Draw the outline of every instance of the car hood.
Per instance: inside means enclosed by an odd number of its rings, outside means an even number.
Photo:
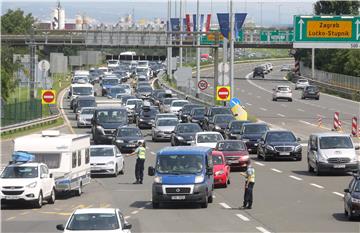
[[[196,132],[192,133],[178,133],[177,136],[181,136],[182,137],[186,140],[194,140],[195,138],[195,136]]]
[[[137,142],[139,140],[143,140],[143,138],[141,137],[116,137],[116,140],[122,140],[126,142],[132,141],[136,141]]]
[[[206,147],[215,148],[217,144],[217,142],[209,142],[207,143],[196,143],[196,146]]]
[[[173,111],[177,111],[181,110],[182,107],[177,107],[173,106],[169,108]]]
[[[114,86],[115,85],[109,85],[103,84],[102,87],[105,88],[110,88]]]
[[[5,186],[24,186],[29,185],[29,184],[34,182],[38,180],[34,178],[25,179],[27,178],[20,179],[22,178],[11,178],[7,179],[1,178],[0,181],[0,187]]]
[[[222,153],[225,157],[228,156],[240,156],[238,157],[243,156],[249,155],[247,151],[221,151]]]
[[[90,159],[90,163],[106,163],[112,161],[114,161],[114,157],[112,156],[91,156]]]
[[[170,175],[166,174],[167,175],[161,175],[162,177],[162,183],[165,184],[194,184],[196,175],[190,174]]]
[[[89,119],[93,118],[93,114],[82,114],[81,113],[80,118],[85,119]]]
[[[159,131],[168,132],[174,131],[175,127],[176,126],[158,126],[157,128]]]
[[[300,144],[296,142],[271,142],[273,143],[268,143],[272,146],[297,146]]]
[[[258,133],[260,134],[243,134],[242,138],[244,139],[255,140],[260,139],[262,137],[263,133]]]
[[[324,155],[328,158],[352,158],[356,156],[355,150],[353,149],[322,149],[321,151],[322,155]]]
[[[116,122],[112,123],[101,123],[101,126],[105,129],[116,129],[120,126],[126,125],[126,122]]]
[[[225,164],[219,164],[217,165],[213,165],[213,169],[214,173],[221,170],[225,170]]]

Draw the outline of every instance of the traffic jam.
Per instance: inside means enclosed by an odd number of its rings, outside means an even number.
[[[307,160],[309,174],[317,175],[354,172],[353,178],[349,178],[349,184],[344,191],[344,214],[351,220],[360,214],[360,176],[356,176],[358,169],[358,158],[355,151],[359,149],[350,136],[336,132],[309,134],[306,149],[298,136],[292,131],[274,128],[262,121],[252,121],[244,117],[245,107],[235,100],[226,106],[211,106],[202,104],[194,98],[181,98],[179,94],[166,87],[160,79],[164,74],[165,65],[161,62],[147,61],[127,61],[109,60],[105,66],[83,70],[73,71],[72,82],[65,95],[65,101],[75,116],[76,128],[85,128],[89,130],[87,134],[68,134],[55,130],[47,130],[14,139],[14,150],[12,158],[2,172],[0,182],[2,205],[12,205],[20,202],[40,209],[44,204],[56,206],[56,199],[62,195],[81,196],[85,187],[95,180],[108,176],[118,177],[134,168],[126,167],[128,156],[136,156],[136,179],[134,184],[143,184],[144,175],[153,178],[152,187],[145,187],[152,190],[151,205],[153,209],[162,208],[168,204],[193,204],[205,209],[213,202],[214,190],[220,188],[224,189],[232,183],[233,173],[250,177],[247,172],[252,166],[252,160],[262,161],[279,160],[289,163]],[[73,212],[66,223],[57,225],[56,229],[65,232],[84,232],[103,231],[130,232],[132,225],[125,219],[120,207],[105,208],[79,208]],[[155,153],[155,163],[148,167],[144,167],[145,156],[151,156],[147,150],[149,143],[166,142],[167,145]],[[302,98],[312,98],[319,99],[318,90],[300,79],[295,88],[304,90]],[[273,102],[281,98],[292,102],[291,89],[285,86],[278,86],[274,89]],[[253,76],[264,77],[264,71],[271,72],[265,65],[254,68]],[[220,90],[218,95],[225,95],[227,90]],[[243,208],[251,209],[251,202]]]

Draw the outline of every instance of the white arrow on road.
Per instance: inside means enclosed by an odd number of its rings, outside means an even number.
[[[300,24],[300,35],[299,39],[302,40],[302,31],[304,22],[301,18],[298,23]]]
[[[359,40],[360,35],[359,32],[359,28],[360,22],[358,18],[355,23],[356,25],[356,40]]]

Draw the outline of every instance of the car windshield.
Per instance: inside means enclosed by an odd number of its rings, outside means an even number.
[[[126,93],[126,90],[123,88],[118,87],[116,88],[111,88],[109,89],[110,93],[115,95],[116,94]]]
[[[108,64],[117,64],[119,62],[116,60],[110,60],[109,59]]]
[[[232,114],[231,110],[228,108],[214,108],[213,110],[212,108],[211,115],[213,116],[217,114]]]
[[[103,79],[102,82],[103,85],[117,85],[119,81],[117,80],[119,79]]]
[[[238,131],[240,130],[244,123],[245,123],[247,122],[234,121],[236,122],[232,122],[230,128],[231,130]]]
[[[290,90],[290,88],[288,87],[278,87],[277,90],[280,91],[289,92]]]
[[[246,125],[242,126],[244,127],[244,134],[261,134],[265,133],[268,129],[269,128],[265,125]]]
[[[84,114],[88,115],[93,114],[95,111],[95,109],[84,109],[84,107],[81,111],[81,114],[83,114],[86,115]]]
[[[78,95],[91,95],[92,93],[93,88],[91,87],[73,87],[72,90],[73,88],[73,93],[71,94]]]
[[[290,132],[272,132],[267,135],[266,141],[270,142],[268,143],[281,142],[295,142],[296,140],[295,136]]]
[[[189,104],[187,104],[183,106],[182,111],[183,114],[189,114],[193,108],[197,107],[196,106]]]
[[[175,107],[181,107],[189,103],[186,101],[176,101],[172,103],[172,106]]]
[[[197,108],[193,110],[193,115],[205,115],[205,108]]]
[[[148,86],[142,86],[138,88],[138,92],[152,92],[152,88]]]
[[[68,230],[75,231],[95,231],[110,230],[114,230],[119,229],[119,223],[117,217],[115,213],[85,213],[83,214],[74,214],[71,218],[66,229]]]
[[[26,166],[28,167],[22,166],[17,166],[19,167],[13,166],[8,166],[10,167],[6,167],[4,171],[2,173],[1,178],[7,179],[8,178],[34,178],[38,177],[38,167],[32,167]]]
[[[332,137],[321,137],[320,140],[320,148],[323,149],[352,149],[353,147],[353,145],[351,139],[348,137],[338,136],[334,136]]]
[[[94,148],[90,148],[90,156],[93,157],[112,157],[114,156],[114,152],[113,148],[109,147],[96,147]]]
[[[156,169],[158,173],[174,174],[191,174],[200,173],[203,169],[202,156],[198,155],[181,155],[161,156],[162,155],[158,156],[156,165]]]
[[[306,90],[311,92],[311,91],[315,92],[319,90],[318,87],[312,86],[310,86],[306,88]]]
[[[219,142],[217,146],[217,150],[220,151],[241,151],[245,150],[245,146],[244,143],[237,141],[233,141],[235,142]]]
[[[96,105],[96,101],[94,100],[79,100],[78,105],[81,107],[95,107]]]
[[[137,102],[142,103],[143,101],[139,99],[140,100],[128,100],[126,104],[127,106],[130,105],[136,105]]]
[[[220,134],[200,134],[198,135],[197,136],[197,143],[212,143],[217,142],[224,139],[222,137]]]
[[[170,105],[172,101],[176,100],[172,98],[166,98],[164,101],[164,105]]]
[[[127,122],[127,111],[125,110],[112,109],[110,110],[99,110],[97,113],[97,120],[101,123],[116,123],[120,122],[125,123]]]
[[[142,135],[140,130],[136,128],[120,128],[122,129],[118,129],[118,131],[117,136],[120,137],[141,137]]]
[[[147,109],[149,110],[144,110],[141,112],[141,116],[148,117],[154,117],[160,112],[156,109]]]
[[[218,155],[214,155],[212,156],[213,162],[214,165],[219,165],[224,164],[222,156]]]
[[[158,119],[157,125],[160,126],[175,126],[180,122],[176,119],[160,119],[159,121]]]
[[[197,124],[185,124],[183,125],[178,125],[177,132],[182,133],[189,133],[200,132],[202,131],[199,125]]]
[[[215,116],[214,118],[214,122],[217,123],[224,123],[228,124],[232,119],[233,121],[233,116],[231,115],[227,115],[225,116]]]
[[[307,83],[309,81],[307,80],[301,79],[297,81],[300,83]]]
[[[360,181],[357,181],[354,187],[354,191],[356,192],[360,192]]]

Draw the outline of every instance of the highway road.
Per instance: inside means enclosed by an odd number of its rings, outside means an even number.
[[[64,223],[75,208],[94,207],[119,207],[133,227],[132,232],[292,232],[360,232],[360,225],[358,221],[348,221],[343,214],[343,190],[351,179],[350,175],[328,175],[317,177],[307,172],[306,159],[300,162],[286,161],[260,161],[256,159],[256,155],[252,155],[253,163],[256,170],[256,183],[254,189],[254,204],[252,210],[241,210],[244,187],[244,178],[237,172],[231,172],[232,183],[227,188],[216,189],[214,193],[214,202],[206,209],[202,209],[196,206],[168,206],[156,210],[151,207],[151,191],[152,177],[145,176],[144,185],[133,185],[135,158],[127,157],[125,174],[117,177],[95,177],[90,185],[84,187],[84,194],[80,197],[67,197],[56,201],[55,205],[44,205],[42,209],[25,208],[21,206],[10,207],[2,206],[1,216],[2,232],[56,232],[55,225]],[[260,119],[269,123],[274,128],[284,128],[292,130],[305,141],[310,133],[328,130],[315,127],[318,113],[331,118],[334,111],[330,108],[338,109],[349,117],[357,112],[358,103],[346,101],[333,97],[322,95],[320,101],[299,100],[297,91],[294,102],[272,102],[269,91],[277,84],[287,82],[282,79],[285,74],[277,71],[283,62],[273,62],[275,70],[265,78],[272,81],[254,80],[249,81],[244,78],[251,72],[254,65],[244,64],[236,65],[235,73],[237,78],[236,83],[238,96],[249,111]],[[147,154],[145,168],[154,164],[155,154],[158,150],[171,144],[166,142],[152,143],[150,136],[146,136]],[[71,125],[75,126],[74,115],[68,107],[68,101],[64,99],[64,109]],[[2,159],[11,153],[11,141],[2,143]],[[73,128],[76,133],[90,133],[90,129],[83,129]],[[324,121],[324,127],[330,127],[330,122]],[[306,147],[303,147],[303,158],[306,158]],[[65,126],[62,132],[70,132]],[[144,130],[145,134],[149,134],[150,130]],[[100,101],[104,97],[96,97]]]

